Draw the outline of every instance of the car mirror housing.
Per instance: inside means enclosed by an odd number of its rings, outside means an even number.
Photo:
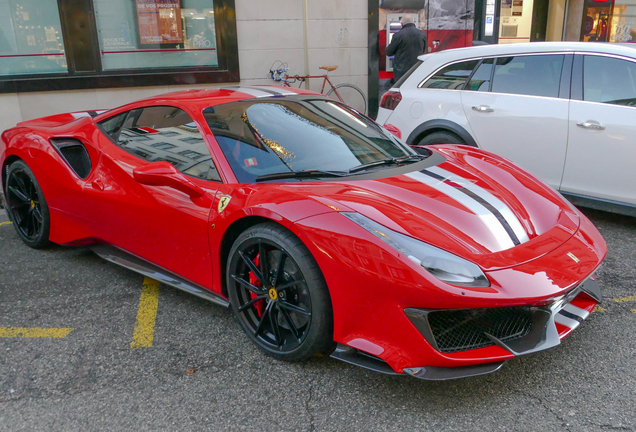
[[[202,196],[205,192],[203,189],[193,183],[182,174],[172,165],[168,162],[164,161],[150,163],[134,169],[133,174],[135,180],[141,184],[153,186],[164,186],[171,187],[185,193],[194,198]]]

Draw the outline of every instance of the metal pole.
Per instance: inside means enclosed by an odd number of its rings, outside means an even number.
[[[309,75],[309,63],[308,40],[308,3],[307,5],[308,0],[303,0],[304,29],[304,47],[305,75]],[[309,91],[309,80],[305,80],[305,88]]]

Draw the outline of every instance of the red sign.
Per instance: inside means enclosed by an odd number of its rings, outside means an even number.
[[[139,35],[141,44],[151,44],[182,43],[183,39],[181,23],[180,0],[136,0]]]

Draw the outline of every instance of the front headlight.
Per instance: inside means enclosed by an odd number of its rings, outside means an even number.
[[[453,285],[477,287],[486,287],[490,286],[489,280],[477,265],[455,255],[433,246],[392,230],[358,213],[342,212],[341,214],[368,231],[401,253],[439,279]]]

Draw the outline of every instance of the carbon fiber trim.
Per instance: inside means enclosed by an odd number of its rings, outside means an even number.
[[[214,303],[226,307],[230,305],[229,301],[217,294],[186,280],[142,259],[107,244],[98,244],[91,246],[91,250],[104,259],[113,263],[127,268],[148,277]]]
[[[439,381],[464,378],[482,375],[492,373],[497,371],[502,367],[505,362],[496,362],[494,363],[489,363],[469,366],[451,367],[423,367],[405,368],[404,372],[411,376],[420,379],[432,381]]]
[[[529,354],[551,348],[560,344],[560,337],[556,327],[556,322],[574,329],[589,316],[589,312],[569,304],[578,294],[585,293],[598,302],[602,295],[597,281],[590,276],[587,280],[556,300],[550,305],[538,307],[495,308],[487,309],[429,310],[409,308],[404,310],[405,314],[433,348],[441,352],[457,352],[497,345],[517,356]],[[523,318],[517,319],[513,314],[526,315],[529,321],[526,326]],[[440,320],[435,315],[445,314],[451,317]],[[497,323],[498,317],[508,321]],[[493,315],[489,320],[483,321],[489,314]],[[449,332],[454,332],[449,341]]]

